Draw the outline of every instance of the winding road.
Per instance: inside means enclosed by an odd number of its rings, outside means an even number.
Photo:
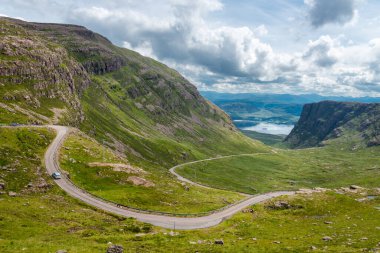
[[[176,217],[132,211],[96,197],[74,185],[65,175],[59,180],[55,180],[55,183],[69,195],[97,208],[107,212],[126,217],[131,217],[143,222],[170,229],[186,230],[195,229],[199,229],[214,226],[245,208],[254,204],[276,197],[286,195],[292,195],[295,193],[290,191],[274,192],[253,196],[251,196],[245,200],[229,207],[206,216],[198,217]],[[69,128],[64,126],[49,125],[44,127],[49,127],[57,131],[57,134],[55,138],[48,148],[45,154],[45,163],[47,171],[51,175],[53,172],[60,171],[60,167],[58,161],[59,150],[69,132]],[[207,186],[200,185],[178,175],[175,171],[176,168],[188,164],[192,164],[200,161],[196,161],[178,165],[170,169],[170,172],[174,174],[179,180],[195,185],[205,187]],[[233,156],[227,156],[225,157],[209,158],[201,161],[219,159]],[[248,154],[244,154],[239,156],[250,155]]]

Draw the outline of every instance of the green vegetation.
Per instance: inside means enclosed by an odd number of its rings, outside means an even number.
[[[126,206],[148,210],[154,210],[172,213],[186,213],[190,214],[211,211],[235,202],[244,198],[242,195],[232,192],[216,190],[206,189],[189,185],[187,187],[179,182],[165,169],[157,169],[157,166],[149,163],[132,164],[126,159],[116,155],[111,150],[106,149],[95,141],[90,139],[83,134],[77,132],[69,137],[65,142],[64,147],[61,151],[61,165],[63,169],[69,173],[71,178],[75,184],[93,194]],[[132,176],[136,176],[154,184],[154,186],[135,185],[128,179]],[[111,164],[124,164],[129,165],[132,171],[125,169],[114,169]],[[103,163],[96,166],[90,166],[89,164],[94,162]],[[139,172],[139,168],[143,168],[145,171]],[[101,166],[105,163],[109,164],[106,166]]]
[[[115,140],[121,143],[126,151],[125,153],[131,161],[139,162],[142,157],[151,162],[156,163],[167,168],[183,162],[220,155],[257,152],[269,149],[263,145],[249,139],[235,130],[216,114],[202,115],[199,108],[189,113],[188,108],[198,108],[193,103],[184,101],[182,106],[170,105],[178,102],[179,97],[168,98],[165,102],[163,100],[165,96],[159,93],[167,93],[167,87],[160,90],[148,88],[153,84],[146,83],[152,81],[135,81],[141,79],[141,74],[135,69],[131,67],[125,67],[120,70],[101,76],[93,76],[93,85],[87,89],[82,99],[84,111],[87,116],[80,129],[101,142],[106,141],[111,147],[115,145]],[[132,99],[126,95],[132,91],[140,96]],[[152,112],[147,108],[155,108],[156,112]],[[167,108],[161,108],[161,104],[166,104]]]
[[[182,167],[176,170],[182,175],[192,180],[214,187],[222,189],[252,193],[265,192],[277,190],[282,190],[317,187],[326,187],[330,188],[350,185],[355,184],[372,187],[379,185],[380,181],[380,156],[379,158],[380,147],[375,147],[355,150],[345,149],[339,145],[331,145],[323,148],[299,150],[277,150],[276,153],[228,158],[203,162]]]
[[[134,220],[113,216],[91,208],[64,194],[45,173],[38,174],[44,150],[53,138],[53,133],[44,129],[1,129],[0,136],[8,141],[0,143],[1,165],[1,179],[7,178],[5,191],[16,191],[17,197],[11,197],[6,194],[0,195],[0,251],[5,253],[18,252],[55,252],[61,249],[77,253],[105,252],[109,242],[123,246],[125,252],[284,252],[305,252],[315,247],[314,252],[360,252],[366,249],[370,251],[378,247],[380,235],[380,210],[380,192],[372,190],[341,195],[331,192],[280,198],[263,204],[252,206],[253,212],[240,213],[216,227],[193,231],[176,231],[171,235],[169,230],[154,227]],[[34,182],[35,178],[43,179],[51,186],[40,190],[25,189],[25,182]],[[289,208],[271,208],[279,200],[288,204]],[[105,154],[109,161],[116,162],[118,158],[105,149]],[[224,245],[213,244],[216,239],[223,239]],[[376,196],[360,202],[355,199],[363,199],[366,195]],[[88,152],[95,151],[101,154],[102,150],[88,148]],[[79,142],[89,142],[82,135]],[[331,237],[332,241],[323,241],[326,236]],[[18,160],[21,165],[14,167]],[[15,170],[9,170],[5,168],[18,168]],[[17,182],[22,177],[22,184]],[[33,153],[33,159],[29,158]]]
[[[253,131],[247,130],[242,130],[242,134],[243,133],[247,136],[253,139],[258,140],[262,142],[267,145],[272,146],[281,146],[282,144],[283,139],[284,141],[285,136],[269,134],[261,133]]]
[[[0,178],[0,182],[5,183],[6,190],[17,192],[24,190],[26,191],[31,190],[31,191],[38,190],[35,186],[39,184],[43,184],[46,172],[41,167],[41,156],[51,141],[55,133],[46,129],[32,128],[19,128],[15,129],[0,127]],[[30,182],[31,186],[27,187]]]

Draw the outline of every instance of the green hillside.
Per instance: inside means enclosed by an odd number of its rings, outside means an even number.
[[[119,151],[133,162],[143,160],[166,166],[186,161],[214,155],[230,154],[265,149],[263,145],[249,140],[237,131],[226,114],[201,96],[195,87],[174,70],[154,60],[142,56],[130,50],[114,46],[107,39],[80,26],[68,25],[30,23],[1,17],[1,44],[0,59],[2,68],[0,70],[0,108],[1,112],[0,123],[35,123],[39,124],[54,123],[76,126],[99,141]]]
[[[0,180],[6,179],[5,188],[0,195],[0,251],[5,253],[18,252],[28,252],[33,253],[65,251],[80,253],[105,252],[111,244],[121,245],[125,252],[236,252],[282,252],[285,247],[288,252],[307,252],[313,246],[317,251],[340,252],[357,252],[378,248],[380,213],[377,209],[380,205],[380,197],[372,197],[380,193],[364,189],[357,192],[342,194],[331,192],[280,198],[269,202],[251,207],[253,211],[241,212],[217,227],[194,231],[172,231],[155,227],[134,220],[107,214],[79,202],[63,193],[43,171],[41,166],[43,154],[53,137],[53,133],[44,129],[8,129],[0,128],[0,138],[7,142],[0,142]],[[278,201],[288,203],[288,208],[275,208]],[[215,240],[224,240],[224,245],[216,245]],[[326,236],[330,237],[332,241],[323,241]],[[8,196],[9,192],[15,192],[16,196]],[[356,200],[365,198],[360,202]]]

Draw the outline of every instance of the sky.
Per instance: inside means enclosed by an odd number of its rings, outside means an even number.
[[[376,0],[207,0],[81,0],[0,0],[0,15],[23,19],[27,21],[66,23],[82,25],[109,38],[116,45],[132,49],[144,55],[158,60],[177,70],[201,90],[236,93],[271,93],[336,95],[343,96],[380,96],[380,1]]]

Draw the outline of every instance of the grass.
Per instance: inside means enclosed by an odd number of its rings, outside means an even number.
[[[133,100],[126,96],[130,88],[138,89],[143,95],[145,85],[141,83],[136,84],[135,78],[139,78],[138,72],[130,67],[125,67],[119,71],[102,76],[93,76],[93,85],[87,89],[82,99],[83,108],[87,118],[80,129],[101,142],[105,140],[112,144],[112,138],[116,139],[128,147],[130,152],[125,152],[129,159],[138,162],[142,157],[150,162],[157,163],[161,166],[168,167],[188,161],[200,159],[218,155],[252,152],[269,149],[260,143],[253,141],[236,131],[229,130],[228,127],[215,122],[211,123],[207,122],[204,126],[198,125],[189,118],[184,119],[187,112],[168,111],[155,116],[146,110],[138,108],[135,104],[147,105],[154,104],[163,99],[157,93],[152,91],[153,95],[147,94]],[[210,120],[211,116],[200,115],[195,109],[193,113],[202,121]],[[160,126],[166,130],[160,131]],[[182,128],[181,124],[186,124]]]
[[[32,129],[25,128],[13,129],[0,127],[0,134],[1,143],[0,148],[0,181],[5,182],[7,190],[16,192],[25,189],[29,183],[34,183],[43,179],[44,172],[41,166],[40,156],[51,142],[54,133],[46,129]]]
[[[64,147],[61,151],[61,165],[63,169],[69,173],[72,180],[79,186],[97,196],[128,206],[148,210],[153,210],[174,213],[195,213],[206,212],[217,209],[245,198],[241,195],[233,192],[206,189],[189,185],[189,191],[166,170],[157,169],[154,165],[148,163],[132,164],[125,158],[115,155],[110,149],[106,149],[94,140],[87,137],[83,134],[76,132],[69,137],[64,143]],[[88,164],[92,162],[115,163],[131,164],[132,166],[145,169],[146,173],[138,174],[128,173],[120,171],[115,171],[110,167],[90,167]],[[129,176],[136,176],[141,177],[155,184],[154,187],[137,186],[128,181]]]
[[[182,167],[176,170],[183,176],[190,179],[212,187],[235,191],[239,191],[253,194],[260,192],[265,192],[277,190],[287,190],[303,188],[322,187],[334,188],[354,184],[372,187],[378,186],[380,182],[380,158],[378,155],[380,151],[380,147],[376,147],[353,150],[343,149],[338,145],[333,145],[317,149],[293,150],[278,150],[277,154],[272,153],[267,154],[228,158],[203,162]]]
[[[121,218],[94,209],[68,196],[55,186],[49,176],[43,173],[39,176],[37,166],[41,166],[41,161],[44,151],[54,135],[45,129],[23,129],[0,129],[0,136],[8,141],[0,143],[2,180],[9,173],[13,177],[7,177],[7,189],[18,192],[17,197],[10,197],[6,194],[0,196],[0,251],[6,253],[16,252],[45,253],[64,249],[70,252],[86,253],[91,252],[105,252],[109,242],[123,246],[125,252],[295,252],[308,252],[313,245],[317,248],[314,252],[375,252],[380,239],[380,211],[376,208],[380,207],[380,197],[378,191],[371,190],[363,193],[339,194],[332,192],[284,197],[261,204],[253,206],[254,213],[240,213],[213,228],[191,231],[177,231],[173,237],[168,230],[155,227],[130,219]],[[53,186],[43,191],[24,191],[26,183],[18,183],[18,178],[24,178],[24,182],[32,181],[41,177]],[[293,208],[280,210],[268,208],[277,200],[287,201]],[[4,166],[13,165],[17,159],[22,165],[14,171],[4,170]],[[363,198],[363,195],[377,195],[374,199],[359,202],[354,199]],[[223,239],[224,246],[214,244],[214,239]],[[333,241],[326,242],[321,239],[329,235]],[[28,159],[31,154],[36,156],[32,159]],[[30,172],[24,174],[24,169]],[[33,141],[34,145],[29,144]]]

